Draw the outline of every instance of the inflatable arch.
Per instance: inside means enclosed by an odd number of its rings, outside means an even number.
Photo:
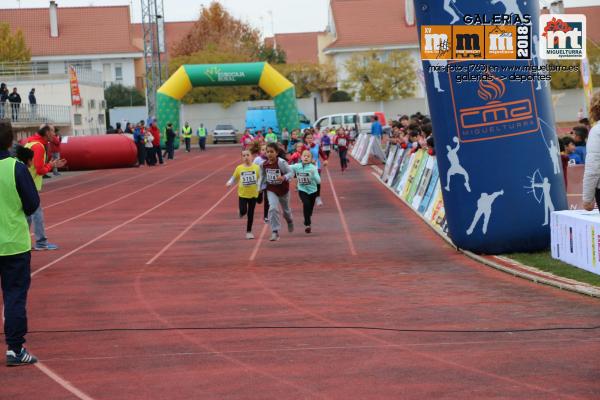
[[[192,65],[183,65],[161,86],[157,93],[157,120],[162,133],[168,123],[172,123],[178,133],[180,129],[180,101],[193,87],[257,85],[274,99],[277,119],[281,129],[286,128],[290,131],[300,128],[296,98],[295,86],[269,64],[265,62],[256,63],[220,64]]]

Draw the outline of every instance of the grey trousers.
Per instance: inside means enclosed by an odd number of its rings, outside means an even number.
[[[47,245],[47,239],[45,235],[45,231],[43,211],[41,205],[38,208],[31,216],[27,217],[28,222],[31,227],[32,223],[34,227],[34,232],[36,241],[36,245],[43,246]]]
[[[280,204],[283,212],[284,219],[289,223],[293,222],[292,213],[289,204],[290,196],[289,192],[283,196],[279,196],[273,192],[267,191],[269,206],[268,216],[272,231],[275,232],[275,231],[279,232],[281,228],[281,224],[279,212],[279,206]]]

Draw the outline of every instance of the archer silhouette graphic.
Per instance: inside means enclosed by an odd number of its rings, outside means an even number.
[[[482,230],[484,236],[487,232],[488,225],[492,210],[492,205],[496,198],[504,194],[504,190],[500,190],[491,194],[486,193],[482,193],[477,203],[477,210],[475,214],[472,222],[470,226],[466,232],[470,236],[473,232],[475,227],[483,215],[484,219]]]
[[[446,178],[447,182],[445,188],[446,191],[450,191],[450,181],[452,176],[457,174],[464,176],[465,180],[464,184],[467,191],[471,193],[471,189],[469,183],[469,176],[466,170],[460,165],[460,161],[457,154],[460,148],[460,142],[456,135],[453,139],[457,146],[453,149],[448,144],[446,147],[448,151],[447,156],[450,163],[450,167],[447,172],[447,176]]]
[[[553,141],[551,139],[550,143],[550,147],[548,149],[553,165],[553,170],[555,175],[560,173],[560,169],[561,171],[560,165],[559,152],[557,147]]]
[[[554,212],[555,208],[552,202],[551,194],[550,193],[551,189],[551,185],[547,177],[542,177],[538,169],[533,175],[529,178],[531,182],[530,185],[525,187],[534,197],[538,203],[544,202],[544,222],[541,226],[547,226],[552,212]],[[541,192],[537,191],[540,190]]]

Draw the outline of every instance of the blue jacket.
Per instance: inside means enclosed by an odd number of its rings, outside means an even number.
[[[378,121],[374,121],[372,124],[371,129],[371,133],[372,135],[381,137],[383,133],[383,130],[380,122]]]

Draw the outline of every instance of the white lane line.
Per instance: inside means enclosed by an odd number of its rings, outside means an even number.
[[[103,238],[109,235],[119,229],[139,219],[174,199],[203,182],[227,167],[229,167],[229,164],[227,164],[211,173],[211,174],[182,190],[151,208],[136,216],[116,226],[102,234],[60,257],[31,273],[32,277],[49,268],[55,264],[67,258]]]
[[[174,238],[165,246],[153,257],[145,265],[150,265],[160,257],[165,252],[176,242],[182,237],[190,231],[194,226],[200,222],[207,216],[229,196],[233,191],[237,189],[237,186],[234,186],[223,195],[214,205],[198,218],[190,224],[179,234]]]
[[[250,257],[249,256],[249,261],[254,261],[258,253],[261,244],[267,231],[269,225],[265,224],[262,229],[259,239],[256,244]]]
[[[83,392],[68,381],[60,377],[60,376],[40,362],[34,364],[39,370],[55,382],[81,400],[94,400],[93,398]]]
[[[347,222],[338,197],[330,174],[329,169],[326,169],[328,180],[330,184],[334,198],[338,211],[340,217],[341,223],[345,232],[346,239],[349,245],[350,251],[353,256],[357,256],[357,253]]]

